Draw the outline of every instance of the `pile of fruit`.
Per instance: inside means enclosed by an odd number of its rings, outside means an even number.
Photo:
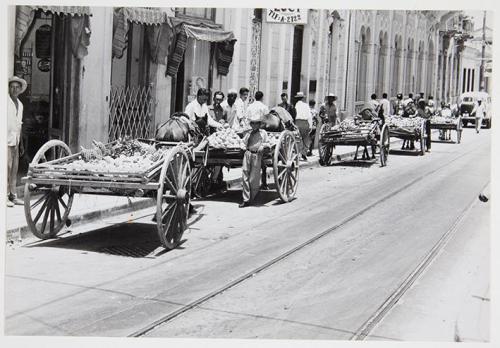
[[[435,116],[431,118],[431,123],[438,124],[457,124],[458,120],[454,118],[448,117],[439,116]]]
[[[393,115],[386,118],[386,123],[387,123],[389,127],[400,128],[418,128],[421,126],[423,119],[420,117],[409,117],[411,118],[398,116]]]
[[[151,145],[134,140],[124,140],[120,139],[112,145],[105,145],[100,142],[93,141],[94,148],[88,149],[81,147],[81,151],[78,159],[69,163],[64,165],[64,168],[69,171],[85,171],[106,173],[115,172],[122,173],[131,172],[141,172],[146,170],[163,157],[166,151],[161,149],[156,149],[154,145]]]
[[[363,122],[357,122],[353,119],[345,119],[339,124],[334,126],[330,128],[330,131],[335,132],[358,132],[364,130],[369,130],[373,127],[371,123]]]
[[[242,140],[234,129],[229,128],[225,128],[212,134],[208,138],[208,142],[211,147],[218,149],[244,149],[244,144]]]

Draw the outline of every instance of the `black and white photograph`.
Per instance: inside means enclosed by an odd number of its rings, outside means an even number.
[[[493,346],[499,343],[497,301],[498,241],[495,221],[498,149],[494,71],[495,2],[373,2],[359,1],[263,2],[129,1],[72,1],[10,2],[1,6],[5,22],[2,36],[4,93],[2,127],[2,185],[3,339],[8,346],[47,346],[52,338],[69,339],[63,346],[169,345],[174,346],[340,346],[348,341],[380,346],[414,341],[425,347],[464,343]]]

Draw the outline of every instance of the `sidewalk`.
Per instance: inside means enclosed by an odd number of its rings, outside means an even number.
[[[71,222],[72,227],[109,217],[127,213],[146,208],[153,207],[156,203],[155,199],[145,198],[110,196],[79,194],[75,194],[72,207],[69,218]],[[7,208],[6,237],[6,241],[20,241],[24,239],[32,237],[31,231],[27,225],[24,212],[24,206],[16,206],[11,208]],[[235,168],[228,171],[224,168],[224,178],[227,183],[228,189],[236,189],[241,187],[241,168]],[[354,156],[355,151],[355,147],[347,146],[338,146],[334,152],[334,160],[341,161]],[[308,161],[300,161],[300,168],[307,168],[319,166],[318,150],[313,150],[313,156],[308,157]],[[268,168],[268,178],[272,181],[272,170]],[[402,142],[398,139],[393,139],[390,144],[396,144]]]

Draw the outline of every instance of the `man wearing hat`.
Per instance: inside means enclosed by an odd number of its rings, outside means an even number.
[[[253,112],[249,118],[249,123],[252,129],[243,137],[243,141],[246,150],[244,155],[242,169],[242,191],[243,200],[239,207],[242,208],[250,205],[257,194],[260,186],[260,177],[262,165],[262,159],[264,148],[264,144],[268,142],[267,132],[261,128],[263,124],[263,119],[261,113],[257,112]],[[258,97],[262,98],[262,92],[257,92],[255,96],[257,100]]]
[[[296,117],[295,121],[296,125],[299,130],[302,139],[301,148],[302,159],[307,161],[307,152],[309,148],[309,143],[310,139],[309,135],[312,129],[312,117],[310,109],[307,103],[303,102],[304,96],[303,92],[298,92],[296,96],[297,101],[295,105],[296,113]]]
[[[333,93],[329,93],[326,97],[325,99],[325,103],[320,107],[319,115],[322,120],[326,118],[326,121],[330,123],[332,127],[333,126],[337,123],[337,108],[335,104],[335,102],[337,98]]]
[[[25,80],[13,75],[9,80],[9,95],[7,109],[7,143],[8,147],[7,152],[7,167],[8,171],[7,176],[8,181],[7,194],[7,206],[12,207],[15,205],[23,205],[24,203],[16,197],[16,184],[18,167],[19,155],[24,152],[21,135],[23,112],[23,105],[17,97],[26,90],[27,84]]]

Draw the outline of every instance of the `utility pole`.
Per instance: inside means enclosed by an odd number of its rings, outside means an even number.
[[[480,82],[480,90],[484,91],[485,87],[484,75],[485,65],[485,58],[486,38],[486,11],[484,11],[483,14],[482,38],[482,46],[481,57],[480,74],[480,78],[479,76]]]

